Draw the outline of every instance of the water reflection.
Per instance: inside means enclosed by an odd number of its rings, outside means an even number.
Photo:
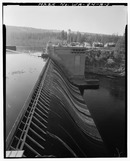
[[[119,99],[124,100],[125,98],[125,78],[114,78],[116,79],[112,78],[113,79],[109,78],[100,78],[101,83],[103,87],[107,89],[109,91],[110,95],[114,95],[113,96],[118,98]]]
[[[117,148],[120,153],[121,151],[121,156],[126,156],[126,116],[125,97],[125,79],[112,79],[104,77],[99,77],[100,83],[100,88],[96,90],[85,90],[84,94],[84,98],[93,117],[99,129],[100,133],[103,138],[105,143],[107,146],[112,152],[114,156],[117,156]]]
[[[35,84],[42,69],[45,64],[45,61],[39,57],[35,56],[32,56],[28,54],[16,54],[11,53],[11,54],[7,52],[6,55],[6,136],[7,136],[15,121],[22,107],[30,92]]]
[[[123,89],[116,87],[115,88],[111,88],[110,93],[112,95],[115,97],[120,98],[118,99],[124,100],[125,98],[125,91]]]

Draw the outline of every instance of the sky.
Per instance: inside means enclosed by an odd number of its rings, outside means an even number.
[[[71,29],[72,31],[76,31],[93,33],[110,34],[114,34],[123,35],[125,30],[125,26],[127,23],[127,7],[123,6],[112,6],[96,7],[88,6],[90,7],[84,6],[63,6],[65,7],[57,6],[14,6],[10,5],[12,6],[4,6],[3,11],[3,22],[5,25],[30,27],[44,29],[50,29],[63,30],[68,31],[68,29]]]

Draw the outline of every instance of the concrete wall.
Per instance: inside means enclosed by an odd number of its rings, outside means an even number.
[[[78,53],[79,52],[75,53],[71,51],[73,50],[70,50],[75,48],[71,47],[73,48],[69,47],[71,48],[67,47],[49,47],[48,50],[50,55],[57,60],[66,67],[66,69],[70,72],[72,76],[81,76],[81,77],[83,76],[84,78],[85,64],[85,55],[84,50],[81,54],[80,52]],[[81,49],[83,48],[79,48],[79,50]]]
[[[66,54],[60,54],[62,55],[58,55],[61,59],[64,65],[72,74],[72,75],[77,76],[84,76],[85,64],[85,57],[82,53],[82,56],[81,54],[75,55],[77,54],[68,54],[64,55]]]
[[[16,51],[16,46],[6,46],[6,49],[12,50]]]

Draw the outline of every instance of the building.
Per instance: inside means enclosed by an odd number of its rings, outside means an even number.
[[[109,42],[105,44],[104,47],[115,47],[115,43],[111,42]]]
[[[84,42],[84,47],[89,48],[91,48],[91,46],[88,42]]]
[[[99,42],[93,42],[92,46],[93,48],[104,47],[103,43]]]
[[[6,46],[6,49],[11,50],[17,51],[16,50],[16,46]]]

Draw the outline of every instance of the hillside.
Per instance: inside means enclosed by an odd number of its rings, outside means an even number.
[[[6,45],[9,46],[7,45],[22,46],[41,47],[46,45],[46,44],[49,40],[50,39],[54,41],[60,41],[57,38],[59,31],[47,30],[43,29],[39,29],[23,27],[7,26],[6,27]]]
[[[63,37],[62,36],[66,34],[66,36],[64,36],[64,40],[66,40],[67,36],[67,32],[63,31],[65,30],[60,31],[58,30],[54,30],[40,29],[24,27],[6,26],[6,45],[24,46],[45,46],[48,41],[50,40],[55,43],[60,42]],[[77,32],[77,33],[72,31],[72,41],[78,41],[82,43],[83,42],[87,42],[91,44],[95,41],[97,41],[101,42],[105,44],[107,42],[112,42],[116,43],[120,37],[116,35],[108,35],[89,33],[85,33]]]

